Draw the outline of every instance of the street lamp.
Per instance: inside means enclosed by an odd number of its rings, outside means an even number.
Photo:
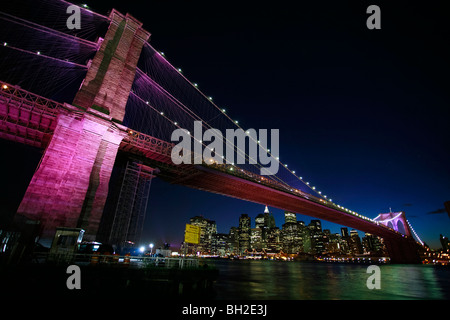
[[[150,252],[150,256],[152,254],[152,250],[154,246],[154,245],[155,244],[151,243],[149,245],[151,251]]]

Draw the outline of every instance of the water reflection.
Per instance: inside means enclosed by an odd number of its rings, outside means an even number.
[[[373,299],[450,299],[450,269],[432,266],[414,265],[381,265],[381,290],[369,290],[365,284],[370,274],[366,273],[368,265],[286,262],[243,260],[238,261],[216,260],[207,262],[216,266],[220,271],[220,275],[215,285],[218,299],[267,299],[271,300],[280,299],[291,299],[295,300],[310,299],[360,299],[364,300]]]

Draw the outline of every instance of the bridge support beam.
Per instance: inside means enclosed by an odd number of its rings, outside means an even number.
[[[91,63],[86,76],[72,104],[65,106],[66,111],[59,114],[54,134],[46,150],[39,167],[35,173],[17,212],[19,214],[41,222],[43,239],[52,238],[56,227],[77,227],[85,229],[85,240],[95,240],[108,192],[108,186],[119,145],[125,135],[126,128],[120,125],[124,117],[126,105],[134,79],[138,60],[143,47],[151,34],[141,28],[143,24],[129,15],[122,15],[114,9],[110,15],[110,26]]]
[[[391,263],[396,264],[414,264],[421,263],[421,261],[418,250],[418,246],[414,239],[410,237],[401,240],[397,239],[384,239],[384,242],[388,251],[391,261]]]
[[[31,219],[40,221],[42,226],[41,235],[42,239],[52,239],[56,227],[60,226],[69,227],[79,227],[85,229],[87,238],[94,240],[101,217],[108,192],[108,184],[119,145],[126,133],[124,129],[89,114],[78,115],[80,114],[59,114],[56,128],[53,137],[44,154],[40,164],[29,185],[17,213]]]

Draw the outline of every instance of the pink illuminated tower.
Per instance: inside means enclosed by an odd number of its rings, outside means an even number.
[[[99,40],[99,48],[91,63],[86,76],[72,104],[65,104],[66,111],[59,114],[53,136],[45,151],[43,158],[28,187],[17,213],[33,220],[39,220],[41,224],[41,239],[51,239],[57,227],[77,227],[85,230],[85,239],[94,240],[97,232],[108,192],[108,185],[119,145],[126,133],[125,128],[121,123],[124,117],[126,104],[135,75],[137,63],[143,46],[150,36],[148,32],[142,29],[142,24],[129,15],[123,15],[113,9],[110,15],[110,24],[104,39]]]

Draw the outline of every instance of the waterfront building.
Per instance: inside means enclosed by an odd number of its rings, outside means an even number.
[[[325,251],[329,254],[341,254],[341,249],[342,251],[341,244],[341,236],[337,233],[331,234],[331,233],[327,235],[327,240],[325,243],[324,248],[325,246]]]
[[[261,230],[264,229],[265,225],[265,219],[264,214],[258,214],[255,219],[255,226],[256,228],[260,228]]]
[[[238,249],[240,254],[242,254],[245,250],[249,250],[251,249],[250,245],[251,225],[251,218],[246,214],[242,214],[239,219],[238,238]]]
[[[303,249],[303,236],[302,232],[303,232],[302,228],[304,228],[304,222],[297,222],[295,214],[289,212],[285,212],[285,222],[282,226],[281,235],[282,248],[285,253],[291,254],[301,252]]]
[[[348,238],[349,236],[348,228],[346,227],[342,227],[341,230],[341,237],[344,238]]]
[[[269,229],[268,228],[267,239],[267,251],[270,252],[278,252],[282,249],[281,236],[281,232],[279,228],[277,227],[273,227]]]
[[[297,218],[295,213],[293,213],[285,211],[284,215],[285,217],[285,223],[297,223]]]
[[[311,232],[311,230],[310,228],[305,226],[302,230],[303,247],[303,251],[302,252],[309,254],[313,253],[312,252]]]
[[[211,246],[213,235],[217,233],[217,226],[215,221],[207,219],[202,216],[196,216],[190,219],[190,224],[198,226],[201,228],[199,244],[195,246],[194,251],[204,253],[206,254],[211,252]]]
[[[357,230],[352,229],[350,232],[349,243],[350,250],[353,255],[362,254],[363,252],[361,240],[360,238]]]
[[[252,250],[261,251],[262,249],[262,229],[260,228],[253,228],[251,229],[250,242],[250,246]]]
[[[239,247],[238,238],[238,228],[236,227],[231,227],[228,235],[227,244],[227,253],[231,255],[236,255],[238,252]]]
[[[365,235],[362,240],[363,253],[367,254],[381,256],[385,255],[386,254],[386,250],[382,239],[379,237],[375,235],[369,233],[365,233]]]
[[[228,239],[229,235],[224,233],[216,233],[212,235],[211,250],[211,254],[223,257],[227,255],[228,247]]]
[[[323,253],[324,249],[323,236],[321,224],[321,220],[311,220],[310,224],[308,226],[309,230],[310,228],[311,246],[311,253],[319,255]]]

